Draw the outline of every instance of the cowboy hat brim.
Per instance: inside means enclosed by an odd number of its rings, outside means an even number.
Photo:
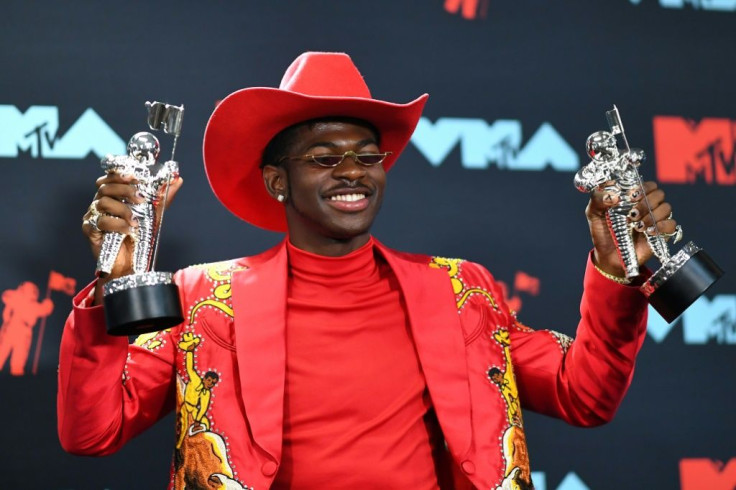
[[[389,170],[408,143],[420,117],[428,96],[424,94],[408,104],[397,104],[370,98],[308,95],[274,88],[258,87],[239,90],[222,100],[213,113],[205,130],[203,145],[203,155],[206,173],[214,193],[226,208],[240,218],[256,226],[273,231],[287,231],[284,205],[267,194],[260,167],[263,153],[270,140],[284,129],[300,122],[323,117],[350,117],[364,120],[374,125],[380,134],[382,151],[394,152],[383,162],[384,169]]]

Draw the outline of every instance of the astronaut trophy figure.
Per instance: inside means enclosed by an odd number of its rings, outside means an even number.
[[[586,142],[586,150],[592,161],[576,173],[574,182],[579,191],[588,193],[603,185],[606,192],[616,203],[607,213],[608,224],[619,251],[627,280],[639,276],[639,267],[627,215],[636,205],[642,192],[638,170],[639,165],[645,161],[645,153],[637,148],[620,153],[614,134],[604,131],[599,131],[590,135]],[[660,235],[647,235],[648,242],[655,256],[662,262],[669,260],[669,253],[664,238]],[[681,239],[683,229],[678,225],[674,243]]]
[[[129,205],[133,214],[138,220],[139,227],[129,234],[134,242],[133,261],[133,273],[140,274],[149,271],[155,245],[156,229],[155,217],[157,209],[161,202],[161,194],[167,184],[179,176],[178,164],[171,160],[164,163],[157,162],[160,150],[159,140],[152,134],[147,132],[141,132],[134,135],[127,145],[128,155],[108,155],[100,162],[104,172],[134,176],[138,182],[135,186],[139,194],[145,198],[145,202]],[[97,270],[106,273],[111,271],[126,235],[115,232],[106,232],[98,262]]]
[[[151,133],[139,132],[130,139],[127,148],[127,155],[107,155],[100,163],[105,172],[134,177],[137,181],[135,185],[138,195],[145,199],[140,203],[127,203],[138,222],[139,226],[128,233],[105,232],[97,265],[98,273],[110,273],[123,243],[127,239],[133,240],[132,274],[112,279],[104,285],[104,305],[108,333],[112,335],[135,335],[164,329],[180,323],[183,319],[177,286],[173,280],[173,273],[154,271],[162,221],[168,195],[168,187],[179,175],[179,166],[173,159],[177,139],[180,133],[184,107],[156,102],[147,102],[149,127],[154,130],[162,129],[165,133],[174,135],[174,147],[171,159],[162,163],[158,162],[160,147],[158,139]]]
[[[646,160],[643,150],[629,148],[618,110],[615,105],[612,110],[605,112],[611,131],[598,131],[590,135],[586,142],[586,151],[592,160],[575,174],[574,183],[579,191],[589,193],[601,187],[615,203],[607,212],[607,221],[624,267],[627,283],[640,274],[631,226],[627,218],[630,211],[641,201],[643,190],[638,168]],[[692,242],[687,243],[679,252],[671,256],[665,238],[672,237],[675,244],[682,238],[682,229],[679,224],[673,234],[658,233],[655,222],[654,235],[646,234],[647,241],[655,256],[663,265],[639,287],[655,310],[667,321],[672,322],[713,284],[722,276],[723,272],[703,250]],[[620,135],[625,147],[620,149],[615,135]]]

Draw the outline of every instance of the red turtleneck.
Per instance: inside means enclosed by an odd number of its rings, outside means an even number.
[[[425,382],[413,344],[405,308],[397,280],[386,262],[375,250],[372,238],[365,246],[343,257],[324,257],[300,250],[288,243],[289,269],[286,332],[286,374],[282,463],[272,489],[322,489],[337,488],[438,489],[433,459],[430,432],[424,420],[430,405]]]

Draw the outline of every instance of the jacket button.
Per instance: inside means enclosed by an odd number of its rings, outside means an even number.
[[[475,471],[475,467],[474,465],[471,461],[467,460],[461,463],[461,467],[464,472],[464,473],[469,474],[469,475],[474,473]]]
[[[278,468],[278,466],[275,462],[269,461],[262,465],[262,473],[266,476],[273,476],[276,472]]]

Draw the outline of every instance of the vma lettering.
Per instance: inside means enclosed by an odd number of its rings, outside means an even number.
[[[713,11],[736,11],[736,0],[659,0],[660,6],[665,8],[680,9],[688,7],[695,9],[699,9]],[[629,0],[633,4],[640,4],[642,0]]]
[[[110,153],[117,154],[125,154],[125,143],[92,108],[88,108],[62,136],[58,134],[59,120],[59,109],[54,106],[31,106],[24,114],[13,105],[0,105],[0,157],[15,158],[21,154],[27,154],[34,158],[69,159],[83,159],[93,152],[99,159]]]
[[[459,145],[462,167],[469,169],[487,169],[492,163],[500,169],[536,171],[544,170],[548,166],[557,171],[575,172],[579,167],[579,159],[576,153],[571,147],[549,123],[544,122],[523,146],[521,121],[515,120],[498,120],[491,124],[481,119],[465,118],[439,118],[433,125],[428,118],[421,118],[411,140],[414,145],[433,166],[440,166],[454,148]]]

